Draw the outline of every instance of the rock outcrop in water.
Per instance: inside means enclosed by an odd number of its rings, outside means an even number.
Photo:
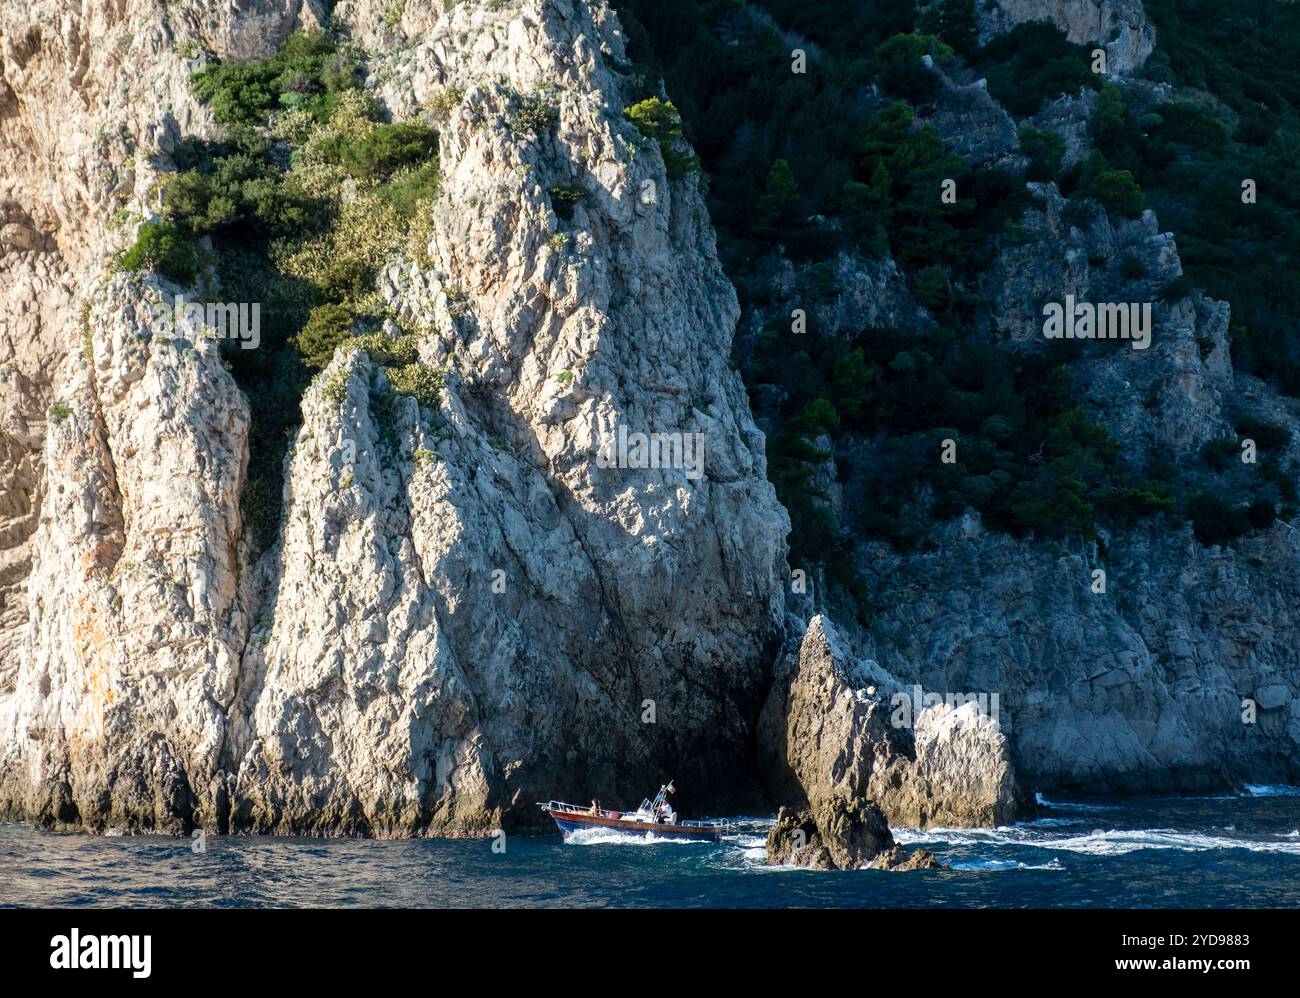
[[[798,866],[819,870],[872,869],[902,871],[944,868],[929,851],[922,849],[907,851],[895,843],[884,815],[874,803],[835,794],[813,808],[795,811],[782,806],[766,841],[766,863],[770,865]]]
[[[1015,818],[1019,801],[1009,745],[998,724],[996,699],[947,704],[899,681],[874,662],[857,660],[844,647],[830,623],[820,615],[812,620],[799,648],[778,677],[760,722],[759,740],[770,781],[783,801],[808,804],[816,815],[834,799],[872,800],[892,825],[962,827],[1007,824]]]

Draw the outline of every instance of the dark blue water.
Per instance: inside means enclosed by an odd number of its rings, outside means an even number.
[[[739,840],[721,845],[590,841],[565,844],[556,837],[509,837],[502,854],[485,841],[391,841],[208,837],[205,853],[194,853],[188,840],[160,836],[106,837],[50,834],[17,824],[0,825],[0,904],[58,906],[622,906],[1109,907],[1300,907],[1300,789],[1256,788],[1241,797],[1157,798],[1054,804],[1035,821],[999,829],[951,832],[895,830],[903,845],[925,845],[954,869],[946,872],[887,873],[868,871],[829,873],[764,867],[762,843],[769,821],[745,820]]]

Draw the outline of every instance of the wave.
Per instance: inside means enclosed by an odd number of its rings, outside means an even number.
[[[954,871],[985,872],[997,872],[1027,870],[1047,871],[1058,871],[1066,869],[1056,857],[1046,863],[1034,864],[1011,859],[987,858],[961,859],[951,860],[947,863]]]
[[[1106,810],[1113,805],[1099,804],[1092,804],[1077,802],[1058,802],[1050,801],[1041,794],[1036,792],[1035,797],[1038,806],[1055,810],[1074,811],[1101,811]]]
[[[1287,797],[1300,796],[1300,787],[1283,785],[1273,785],[1245,784],[1245,796],[1252,797]]]
[[[1027,823],[1023,824],[990,828],[960,828],[934,827],[923,829],[895,827],[892,831],[896,842],[901,845],[972,845],[983,844],[1006,845],[1020,845],[1035,844],[1031,841],[1036,831]]]
[[[1098,856],[1115,856],[1143,850],[1172,850],[1190,852],[1239,849],[1254,852],[1300,855],[1300,836],[1282,841],[1244,838],[1164,829],[1096,829],[1079,834],[1051,835],[1027,824],[990,829],[895,829],[895,839],[904,844],[926,844],[932,847],[1029,848]]]

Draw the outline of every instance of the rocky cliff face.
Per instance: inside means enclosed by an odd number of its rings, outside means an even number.
[[[47,292],[34,276],[12,294],[56,302],[18,338],[32,359],[5,381],[8,456],[19,472],[5,497],[14,522],[0,719],[0,797],[7,812],[61,825],[395,834],[486,832],[547,796],[588,793],[613,799],[671,769],[704,799],[722,792],[743,762],[782,613],[786,519],[766,479],[762,442],[727,354],[738,307],[719,266],[695,177],[669,180],[659,150],[623,118],[619,27],[602,7],[538,1],[514,5],[461,5],[438,17],[416,11],[393,27],[362,3],[335,9],[362,42],[384,40],[367,69],[394,115],[412,114],[437,89],[464,91],[439,137],[443,184],[426,264],[395,258],[380,289],[395,313],[424,319],[421,355],[448,372],[438,412],[384,404],[383,373],[358,352],[344,350],[307,395],[286,471],[284,522],[274,547],[254,563],[239,514],[250,414],[211,343],[179,336],[166,344],[139,329],[149,301],[175,289],[121,276],[101,286],[107,223],[40,230],[34,185],[13,193],[32,221],[19,273],[59,267],[83,273]],[[32,179],[60,155],[50,141],[83,143],[126,105],[135,117],[117,121],[124,150],[163,169],[178,131],[202,131],[206,120],[184,92],[185,66],[172,45],[179,32],[233,57],[255,56],[317,11],[287,0],[229,15],[195,3],[170,14],[143,2],[109,13],[99,32],[124,39],[95,79],[127,78],[128,93],[84,88],[91,27],[60,7],[5,15],[6,163],[35,138],[12,119],[62,93],[83,112],[39,139]],[[620,430],[701,435],[703,469],[599,466]],[[519,94],[553,93],[560,118],[551,136],[516,134],[508,120]],[[546,190],[561,183],[587,192],[568,224],[556,217]],[[104,174],[88,168],[81,180],[101,214],[113,204]],[[140,179],[125,188],[127,204],[144,202]],[[65,52],[68,36],[80,40],[81,61]],[[163,69],[124,73],[138,60]],[[73,300],[89,303],[82,327]],[[48,428],[38,415],[55,398]]]
[[[971,517],[948,526],[933,553],[908,558],[878,545],[863,555],[891,585],[872,588],[881,616],[865,642],[870,652],[933,689],[1001,691],[1001,724],[1011,743],[1018,776],[1024,786],[1092,792],[1211,791],[1246,782],[1292,782],[1295,778],[1298,719],[1294,567],[1300,554],[1294,532],[1285,524],[1229,547],[1203,547],[1185,529],[1168,536],[1141,530],[1103,536],[1102,545],[1037,544],[986,531]],[[1106,593],[1093,591],[1097,568],[1105,570]]]
[[[994,0],[990,3],[976,3],[975,10],[981,24],[981,38],[986,40],[1019,24],[1040,21],[1050,22],[1066,34],[1069,40],[1078,44],[1100,43],[1107,52],[1107,68],[1110,73],[1126,74],[1140,68],[1156,45],[1155,29],[1148,21],[1140,0]]]
[[[147,329],[149,305],[185,289],[111,272],[110,260],[158,205],[156,186],[181,135],[214,133],[187,80],[200,47],[224,59],[264,57],[297,26],[322,24],[326,11],[312,0],[252,0],[235,8],[200,1],[38,2],[0,7],[0,618],[0,813],[62,827],[473,835],[528,818],[533,800],[581,794],[614,801],[671,773],[706,807],[761,772],[827,841],[859,843],[832,865],[853,865],[888,847],[864,799],[895,823],[968,825],[1010,821],[1029,787],[1099,790],[1185,789],[1297,779],[1300,718],[1295,535],[1285,523],[1226,548],[1199,546],[1188,529],[1139,529],[1061,544],[990,533],[971,515],[948,524],[932,548],[907,555],[870,540],[856,549],[873,616],[868,624],[813,619],[825,600],[785,602],[787,518],[767,480],[763,441],[728,355],[739,306],[720,268],[697,176],[669,177],[660,148],[624,119],[626,55],[618,23],[603,5],[554,0],[434,6],[343,0],[331,13],[361,49],[370,89],[398,120],[453,94],[438,121],[442,185],[420,261],[394,251],[378,282],[383,305],[446,378],[436,408],[390,395],[385,372],[360,350],[341,349],[305,396],[284,474],[284,518],[268,551],[256,552],[241,507],[254,414],[210,340]],[[1158,305],[1152,349],[1088,352],[1073,365],[1077,385],[1126,453],[1188,457],[1246,413],[1293,428],[1288,460],[1300,457],[1297,407],[1230,368],[1227,307],[1194,292]],[[1181,271],[1175,243],[1153,216],[1067,218],[1055,185],[1043,184],[976,290],[994,305],[990,334],[1021,346],[1037,334],[1042,300],[1066,294],[1146,301]],[[1137,1],[979,4],[987,33],[1046,18],[1078,41],[1101,40],[1118,75],[1140,66],[1154,39]],[[835,261],[836,297],[812,305],[822,329],[933,326],[897,264],[841,254]],[[970,161],[1014,167],[1023,162],[1014,122],[975,80],[946,80],[924,119]],[[599,460],[620,432],[700,435],[702,467],[635,468]],[[1052,102],[1035,121],[1065,137],[1067,164],[1086,156],[1088,96]],[[825,466],[828,500],[850,515],[873,443],[857,440],[846,481]],[[925,693],[999,696],[999,724],[966,706],[925,705]],[[557,109],[553,129],[514,128],[519,101],[541,95]],[[777,261],[773,301],[794,298],[810,274]],[[919,685],[922,702],[901,725],[892,698]],[[551,202],[555,188],[582,190],[569,218]],[[1104,562],[1106,593],[1090,588]]]
[[[941,527],[922,551],[904,552],[869,535],[853,496],[866,493],[881,456],[875,441],[821,437],[817,446],[830,454],[818,483],[858,546],[856,560],[873,617],[862,627],[822,592],[814,608],[836,613],[844,659],[870,659],[927,690],[1000,692],[1002,723],[1020,786],[1052,791],[1161,792],[1219,790],[1246,782],[1294,782],[1300,776],[1300,664],[1295,655],[1294,585],[1298,553],[1295,530],[1283,521],[1227,546],[1199,543],[1186,521],[1104,530],[1096,542],[1016,538],[988,529],[973,511]],[[1068,356],[1074,386],[1089,415],[1109,430],[1121,459],[1138,469],[1154,457],[1181,465],[1196,463],[1205,444],[1227,440],[1237,455],[1238,425],[1248,419],[1285,428],[1291,440],[1272,458],[1293,477],[1300,449],[1300,406],[1232,367],[1229,305],[1194,290],[1165,293],[1183,271],[1176,240],[1149,209],[1132,219],[1075,197],[1070,213],[1055,183],[1030,183],[1031,202],[977,280],[989,307],[990,335],[1014,350],[1036,350],[1043,345],[1043,304],[1072,295],[1077,301],[1153,303],[1151,345],[1140,351],[1125,343],[1074,343]],[[1005,128],[985,127],[978,142],[963,134],[959,118],[972,99],[968,87],[945,80],[926,116],[950,148],[980,162],[1014,160],[1019,144]],[[1082,160],[1092,148],[1087,127],[1094,99],[1086,94],[1047,102],[1032,122],[1063,137],[1067,163]],[[862,314],[825,309],[823,329],[847,337],[866,327],[915,329],[914,305],[876,295],[880,310],[864,323]],[[838,260],[842,300],[851,300],[878,265],[851,258]],[[998,9],[1053,19],[1060,25],[1069,5],[1002,3]],[[788,718],[849,715],[828,705],[823,712],[792,710]],[[837,771],[829,756],[811,769],[820,775]],[[790,687],[794,704],[803,696],[798,669]],[[798,746],[813,753],[817,738],[804,736]],[[801,291],[793,281],[785,292],[796,301]]]

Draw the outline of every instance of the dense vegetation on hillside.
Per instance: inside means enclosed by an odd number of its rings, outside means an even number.
[[[1272,381],[1289,394],[1300,394],[1300,200],[1300,66],[1294,57],[1300,42],[1300,5],[1272,0],[1235,0],[1229,3],[1200,0],[1145,0],[1144,5],[1158,32],[1158,48],[1143,71],[1148,78],[1176,86],[1175,100],[1152,108],[1125,108],[1102,125],[1097,140],[1112,160],[1132,170],[1160,214],[1162,225],[1178,234],[1180,252],[1190,281],[1232,304],[1235,365]],[[1240,198],[1245,178],[1257,182],[1258,203],[1245,206]]]
[[[151,268],[186,286],[202,276],[207,299],[261,304],[261,344],[257,350],[226,349],[226,361],[250,400],[253,421],[249,476],[243,510],[261,544],[269,542],[279,521],[282,465],[288,441],[299,420],[298,403],[314,368],[325,367],[344,338],[376,326],[383,317],[375,278],[395,246],[418,254],[438,180],[436,132],[421,122],[383,123],[379,108],[358,82],[356,56],[318,32],[297,32],[267,61],[210,65],[193,74],[194,93],[210,106],[225,131],[219,140],[184,139],[172,155],[178,170],[162,187],[162,220],[143,224],[137,242],[121,257],[124,270]],[[431,405],[436,399],[438,375],[418,364],[412,334],[399,343],[360,339],[377,363],[387,364],[394,389]],[[202,237],[212,237],[213,251],[202,250]]]
[[[1235,362],[1300,392],[1294,241],[1299,237],[1299,74],[1286,59],[1287,41],[1300,36],[1298,14],[1265,0],[1229,5],[1249,16],[1221,18],[1222,5],[1190,0],[1147,0],[1163,42],[1144,74],[1173,91],[1103,85],[1090,68],[1089,47],[1071,44],[1050,24],[1027,24],[980,47],[973,0],[820,0],[622,0],[617,5],[629,38],[627,119],[662,148],[671,177],[703,171],[724,266],[762,332],[738,340],[737,359],[769,442],[770,474],[793,519],[792,561],[821,563],[852,587],[852,534],[885,538],[902,547],[926,546],[934,524],[973,506],[993,528],[1042,536],[1095,536],[1098,524],[1170,512],[1191,520],[1203,542],[1226,540],[1294,511],[1292,478],[1271,461],[1284,442],[1271,427],[1253,427],[1264,454],[1263,474],[1247,479],[1221,459],[1231,441],[1214,442],[1197,469],[1174,469],[1153,458],[1137,471],[1073,397],[1066,351],[1010,355],[991,338],[987,304],[971,289],[1029,202],[1024,180],[1054,180],[1074,202],[1093,197],[1114,214],[1133,216],[1150,204],[1177,234],[1191,283],[1233,302]],[[228,351],[228,363],[255,404],[248,510],[264,541],[277,522],[282,461],[304,387],[344,338],[375,329],[384,317],[375,276],[396,248],[419,260],[439,182],[436,133],[427,120],[387,122],[359,80],[358,54],[320,33],[299,32],[261,63],[206,64],[192,82],[224,130],[216,140],[185,139],[162,193],[162,218],[146,223],[120,263],[129,270],[152,268],[215,299],[263,303],[262,348]],[[1024,175],[964,164],[916,114],[936,97],[938,76],[920,66],[922,57],[955,70],[970,66],[1021,120],[1058,94],[1095,89],[1091,156],[1065,172],[1059,136],[1026,125],[1019,134],[1030,164]],[[935,324],[922,329],[821,330],[812,305],[838,294],[836,258],[846,251],[866,260],[892,256]],[[394,385],[427,401],[436,397],[436,376],[421,369],[410,342],[384,355]],[[838,523],[822,493],[830,438],[835,444],[837,478],[855,483],[852,524]],[[771,279],[784,260],[796,265],[808,333],[792,335],[788,307]],[[554,108],[522,97],[511,124],[525,130],[549,126]],[[1242,206],[1239,185],[1247,175],[1259,183],[1260,205]],[[943,179],[955,178],[960,196],[951,204],[936,197]],[[946,439],[961,441],[955,464],[938,460]],[[557,212],[582,192],[555,188]],[[808,72],[790,71],[795,48],[806,52]],[[676,140],[684,132],[698,155],[684,156]]]
[[[988,306],[967,291],[998,237],[1027,203],[1024,179],[1058,179],[1065,194],[1099,199],[1111,212],[1135,216],[1151,198],[1162,208],[1170,199],[1148,163],[1173,172],[1176,159],[1139,141],[1090,67],[1090,48],[1071,44],[1050,24],[1025,24],[981,49],[971,0],[947,0],[931,5],[860,2],[625,0],[616,4],[628,33],[633,83],[648,95],[663,78],[710,179],[710,207],[723,260],[746,308],[770,317],[756,342],[739,341],[736,353],[758,418],[769,434],[770,474],[793,519],[792,561],[826,563],[841,582],[853,585],[846,538],[815,483],[828,454],[817,445],[823,434],[836,441],[838,478],[866,483],[867,494],[850,495],[855,530],[905,546],[924,545],[933,523],[974,506],[991,526],[1019,533],[1093,536],[1097,523],[1174,510],[1192,520],[1202,541],[1222,540],[1271,521],[1277,505],[1295,502],[1294,488],[1275,467],[1261,484],[1206,483],[1231,471],[1225,465],[1176,470],[1153,459],[1140,476],[1122,469],[1112,439],[1075,403],[1061,353],[1013,357],[993,346],[979,315]],[[1045,99],[1084,88],[1098,89],[1097,154],[1065,176],[1060,173],[1061,141],[1052,133],[1026,129],[1020,137],[1032,160],[1026,177],[970,168],[947,154],[933,129],[913,127],[914,109],[930,99],[938,81],[917,64],[926,53],[940,65],[962,59],[988,80],[990,91],[1017,117],[1032,115]],[[864,329],[849,337],[821,335],[811,315],[808,335],[795,336],[771,289],[774,257],[814,266],[802,292],[830,298],[837,292],[832,258],[847,248],[868,259],[888,252],[906,269],[914,296],[939,322],[933,331]],[[1161,123],[1169,143],[1214,145],[1213,128],[1181,105]],[[872,474],[852,476],[849,438],[870,442]],[[963,198],[944,206],[935,196],[941,177],[956,177]],[[1238,348],[1247,364],[1263,349],[1274,363],[1275,349],[1258,336]],[[957,464],[939,462],[940,441],[961,440]],[[793,48],[809,51],[816,70],[791,72]],[[1198,209],[1216,218],[1222,204]],[[1281,307],[1285,284],[1271,298]],[[1236,243],[1224,237],[1219,255]]]

